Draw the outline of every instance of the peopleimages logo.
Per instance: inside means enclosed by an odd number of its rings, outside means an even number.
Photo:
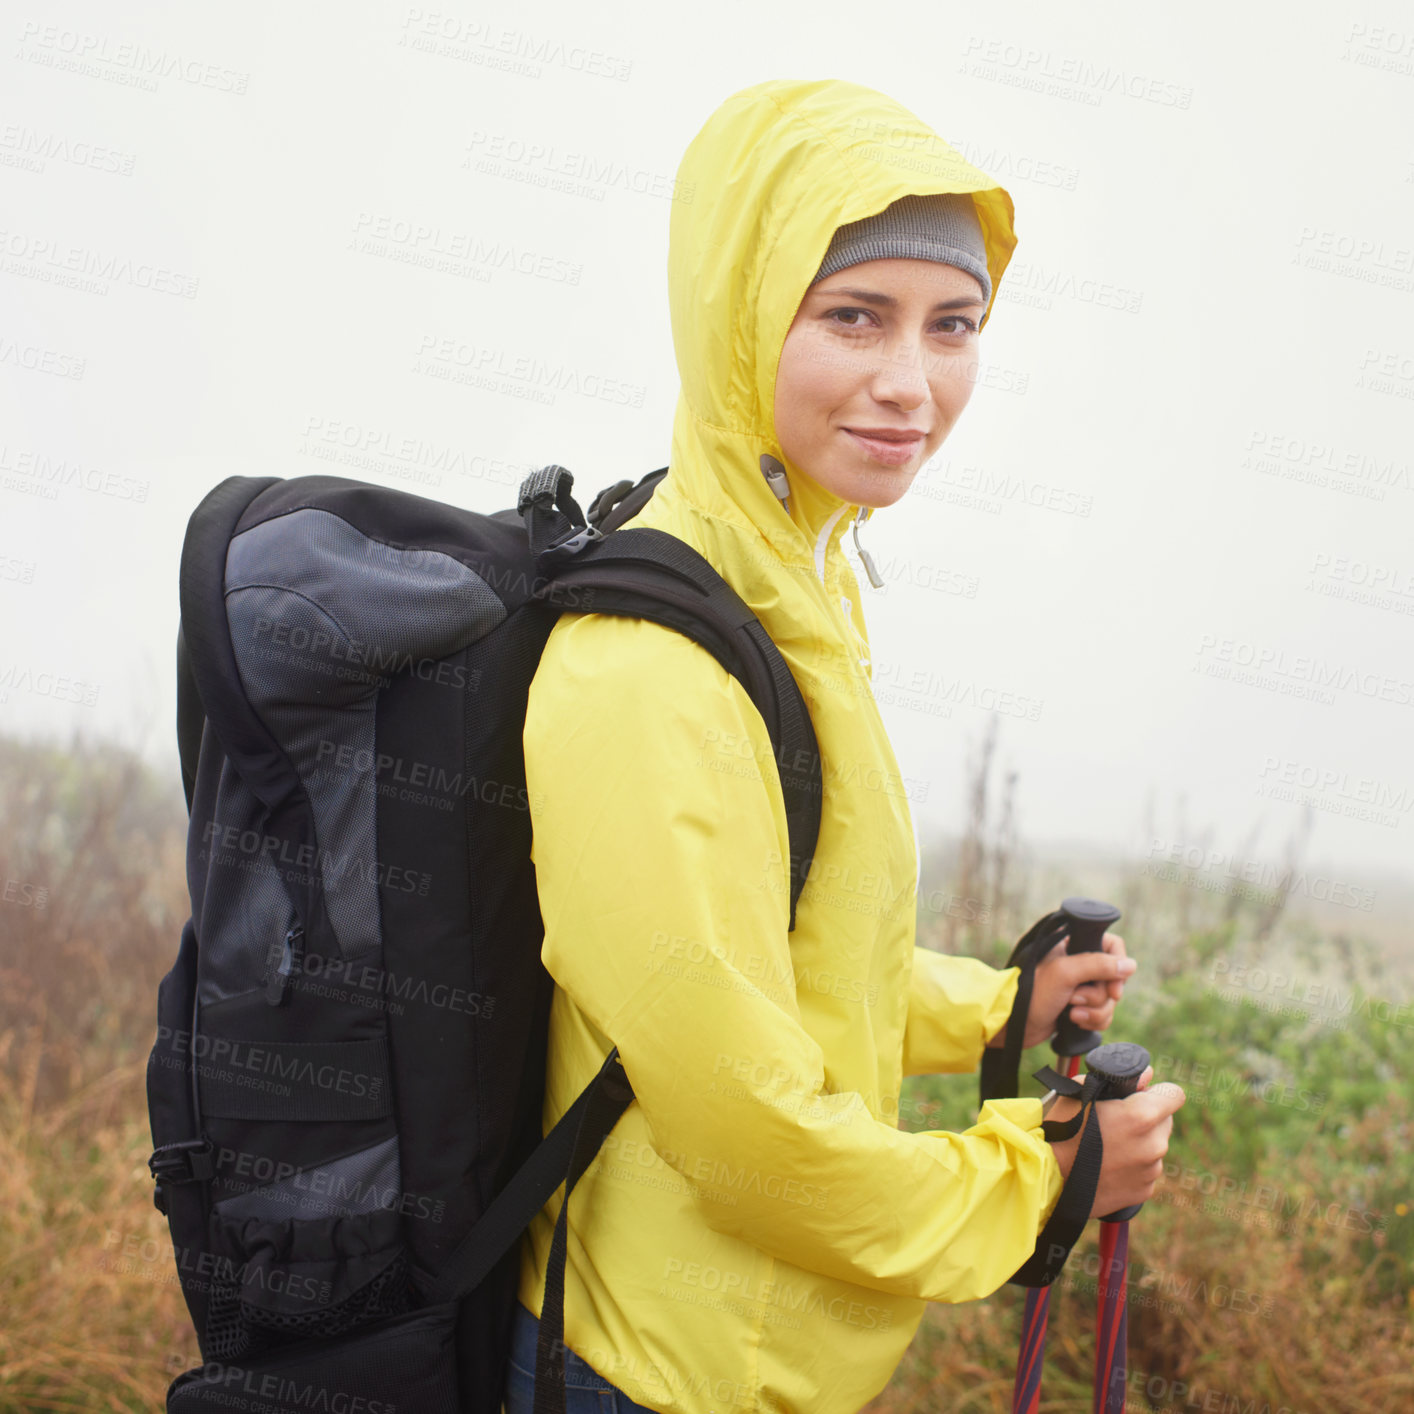
[[[51,131],[37,131],[26,126],[12,123],[0,130],[0,161],[41,173],[49,160],[97,171],[127,176],[132,174],[136,159],[134,154],[84,140],[75,140]]]
[[[1144,873],[1173,882],[1182,879],[1184,870],[1191,877],[1208,876],[1201,888],[1212,884],[1216,892],[1238,882],[1277,894],[1294,895],[1368,912],[1373,910],[1376,894],[1373,889],[1288,865],[1241,857],[1220,849],[1154,837],[1150,843]]]
[[[1281,479],[1301,481],[1373,500],[1383,500],[1387,489],[1414,490],[1409,463],[1393,457],[1340,448],[1306,436],[1258,428],[1248,434],[1241,467]]]
[[[425,681],[460,688],[468,687],[468,675],[464,664],[426,658],[415,658],[405,650],[385,648],[337,633],[274,620],[263,616],[255,619],[254,638],[310,657],[313,662],[328,659],[353,667],[373,669],[375,675],[410,673]]]
[[[893,1311],[888,1307],[837,1297],[829,1299],[815,1287],[793,1287],[787,1282],[760,1279],[756,1276],[711,1265],[671,1258],[665,1264],[664,1281],[720,1294],[754,1306],[778,1306],[792,1313],[807,1313],[869,1329],[887,1329],[891,1326]]]
[[[0,443],[0,472],[10,472],[30,479],[47,488],[76,488],[83,491],[141,503],[147,501],[150,488],[150,482],[114,472],[84,466],[75,460],[54,457],[42,452]]]
[[[221,1146],[217,1154],[216,1167],[226,1188],[237,1193],[261,1191],[268,1202],[326,1212],[362,1213],[376,1208],[439,1223],[445,1212],[445,1200],[401,1190],[397,1184],[380,1184],[368,1176],[340,1172],[338,1168],[300,1167],[268,1156]]]
[[[33,695],[90,707],[96,704],[102,686],[43,670],[35,671],[32,667],[9,663],[0,669],[0,703],[7,702],[10,690],[27,692]]]
[[[202,1399],[203,1404],[221,1404],[243,1409],[306,1409],[324,1414],[396,1414],[398,1406],[394,1402],[339,1390],[287,1373],[266,1372],[212,1361],[200,1367],[188,1388],[196,1384],[219,1388],[221,1392]],[[251,1404],[249,1400],[267,1401],[259,1405]]]
[[[449,443],[438,443],[417,434],[400,433],[358,422],[310,415],[306,420],[298,450],[304,454],[345,465],[383,471],[394,478],[440,486],[445,473],[515,487],[537,467],[492,457]],[[448,561],[449,557],[438,552],[426,552],[426,560]],[[369,541],[368,555],[382,553],[380,542]]]
[[[152,49],[135,41],[117,40],[108,35],[26,20],[22,27],[15,57],[47,67],[75,72],[152,92],[157,91],[159,79],[174,78],[191,86],[213,89],[238,96],[246,94],[251,76],[249,72],[231,69],[164,49]]]
[[[202,840],[213,852],[222,851],[235,860],[237,867],[246,868],[246,860],[255,861],[267,869],[286,874],[294,881],[313,881],[312,873],[317,870],[317,881],[326,889],[335,887],[346,877],[359,877],[393,891],[427,895],[432,879],[431,873],[414,871],[383,861],[363,858],[352,852],[339,857],[316,845],[302,844],[294,847],[289,839],[208,820]]]
[[[1191,106],[1193,88],[1090,60],[1083,57],[1062,55],[1034,46],[971,35],[966,42],[960,73],[1098,106],[1107,94],[1116,93],[1130,98],[1185,110]]]
[[[496,998],[451,983],[408,972],[402,974],[355,959],[328,957],[312,952],[303,952],[291,959],[287,980],[293,989],[317,996],[331,997],[346,1004],[376,1007],[402,1017],[410,1004],[457,1012],[469,1016],[488,1019],[494,1015]],[[267,957],[267,968],[279,967],[285,959],[282,942],[272,942]]]
[[[1351,1020],[1368,1022],[1373,1019],[1404,1029],[1414,1028],[1414,1002],[1398,1003],[1319,979],[1312,980],[1258,964],[1235,963],[1221,957],[1214,962],[1209,975],[1209,983],[1228,999],[1241,999],[1245,991],[1255,1003],[1269,1010],[1280,1009],[1265,1003],[1293,1003],[1282,1014],[1311,1017],[1319,1012],[1327,1012],[1338,1019],[1334,1024],[1346,1030]]]
[[[1378,671],[1368,671],[1369,666],[1337,662],[1312,654],[1288,654],[1287,649],[1204,632],[1195,655],[1200,661],[1194,666],[1208,675],[1254,686],[1273,687],[1287,695],[1310,697],[1329,705],[1334,691],[1344,691],[1402,706],[1414,705],[1414,680]]]
[[[180,1243],[174,1245],[166,1233],[159,1239],[140,1232],[106,1229],[102,1247],[100,1269],[123,1275],[144,1275],[147,1279],[167,1282],[178,1281],[190,1290],[211,1291],[219,1286],[240,1288],[252,1292],[258,1289],[277,1295],[283,1303],[304,1302],[313,1307],[327,1306],[332,1297],[333,1283],[316,1275],[250,1259],[238,1262],[225,1254],[190,1248]],[[151,1269],[160,1263],[160,1273]]]
[[[436,224],[365,210],[359,213],[349,248],[364,254],[377,255],[447,273],[458,274],[485,282],[495,271],[506,270],[555,283],[579,284],[583,264],[536,250],[498,241],[488,241],[470,231],[448,229]]]
[[[170,294],[182,298],[195,298],[200,284],[199,277],[150,262],[71,244],[67,240],[0,228],[0,252],[6,271],[51,283],[76,285],[90,292],[106,294],[113,283],[159,294]]]
[[[1257,794],[1267,798],[1295,803],[1396,829],[1414,805],[1414,793],[1407,784],[1399,784],[1367,776],[1354,776],[1347,770],[1267,754],[1258,777]]]
[[[175,1057],[190,1054],[197,1062],[197,1070],[203,1078],[223,1080],[239,1074],[245,1079],[272,1080],[274,1094],[292,1096],[294,1085],[309,1090],[331,1091],[377,1102],[383,1092],[382,1076],[290,1054],[288,1050],[161,1026],[157,1030],[157,1041]]]
[[[535,78],[542,77],[544,65],[556,65],[571,72],[623,82],[629,79],[633,60],[618,55],[566,42],[558,38],[510,29],[488,19],[474,19],[413,7],[407,11],[398,45],[423,52],[462,59]]]
[[[536,813],[543,802],[543,793],[531,793],[522,781],[501,781],[460,771],[452,772],[438,764],[412,760],[325,739],[320,741],[315,755],[326,777],[350,776],[359,780],[360,788],[444,810],[451,809],[458,799],[470,796],[486,804]]]
[[[606,190],[616,189],[688,204],[695,197],[695,183],[679,181],[673,173],[659,172],[596,153],[562,149],[552,144],[522,140],[519,136],[476,130],[469,139],[461,166],[489,175],[503,176],[564,190],[575,195],[594,194],[593,199],[601,201]]]

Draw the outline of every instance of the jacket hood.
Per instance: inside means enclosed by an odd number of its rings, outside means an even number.
[[[1015,243],[1012,197],[903,106],[870,88],[839,80],[773,80],[741,90],[722,103],[692,140],[680,165],[670,223],[669,280],[673,338],[682,387],[674,423],[670,474],[683,496],[708,514],[748,524],[766,538],[784,563],[820,563],[845,532],[850,507],[785,458],[774,431],[775,374],[787,331],[838,226],[876,214],[903,196],[970,192],[982,226],[993,292],[981,324],[985,325]],[[789,514],[766,484],[759,466],[764,453],[784,464],[790,485]],[[828,526],[828,544],[817,543]]]

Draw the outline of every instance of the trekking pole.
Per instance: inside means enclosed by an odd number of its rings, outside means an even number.
[[[1050,1284],[1080,1233],[1101,1172],[1103,1147],[1094,1113],[1085,1125],[1085,1113],[1099,1101],[1121,1099],[1134,1092],[1151,1059],[1143,1046],[1122,1042],[1099,1046],[1087,1054],[1087,1074],[1083,1085],[1044,1066],[1035,1076],[1055,1085],[1045,1104],[1046,1110],[1059,1093],[1081,1099],[1081,1112],[1059,1126],[1061,1138],[1080,1131],[1083,1137],[1058,1207],[1043,1233],[1043,1239],[1054,1229],[1061,1208],[1068,1200],[1072,1183],[1082,1174],[1087,1181],[1077,1212],[1073,1202],[1067,1222],[1060,1224],[1062,1241],[1029,1261],[1015,1276],[1030,1284],[1023,1321],[1022,1345],[1013,1398],[1013,1414],[1034,1414],[1038,1407]],[[1101,1216],[1101,1268],[1097,1322],[1097,1343],[1093,1414],[1123,1414],[1127,1359],[1127,1291],[1128,1221],[1143,1205],[1137,1204]]]
[[[1047,917],[1018,946],[1024,975],[1050,950],[1062,933],[1068,937],[1066,953],[1101,951],[1106,930],[1121,917],[1121,911],[1110,903],[1074,895],[1063,900],[1059,913]],[[1049,1310],[1050,1286],[1028,1287],[1022,1322],[1021,1344],[1013,1396],[1013,1414],[1035,1414],[1038,1405]],[[1071,1079],[1077,1074],[1080,1056],[1100,1046],[1103,1034],[1081,1028],[1071,1020],[1068,1006],[1061,1015],[1051,1048],[1065,1063],[1064,1074]],[[1029,1009],[1029,977],[1025,997]],[[1013,1063],[1013,1094],[1017,1087]],[[1042,1104],[1055,1098],[1052,1090]],[[1016,952],[1011,965],[1018,965]]]
[[[1063,900],[1060,911],[1066,922],[1069,939],[1066,949],[1067,954],[1103,951],[1103,936],[1109,927],[1120,919],[1121,911],[1112,904],[1085,897],[1069,897]],[[1072,1020],[1068,1006],[1061,1014],[1052,1043],[1053,1052],[1069,1061],[1068,1075],[1073,1076],[1078,1068],[1078,1058],[1100,1046],[1103,1041],[1102,1033],[1081,1028]]]
[[[1138,1203],[1101,1217],[1097,1336],[1093,1414],[1123,1414],[1127,1364],[1127,1308],[1128,1222],[1143,1205]],[[1095,1049],[1087,1061],[1087,1069],[1105,1078],[1104,1098],[1122,1098],[1137,1091],[1139,1081],[1151,1060],[1146,1048],[1132,1043],[1116,1043]]]
[[[1112,1408],[1122,1411],[1127,1347],[1127,1312],[1128,1218],[1139,1209],[1135,1208],[1101,1218],[1094,1414],[1106,1414]],[[1106,1059],[1101,1071],[1106,1081],[1105,1098],[1120,1098],[1133,1092],[1150,1058],[1143,1048],[1126,1042],[1101,1048],[1102,1033],[1081,1029],[1070,1019],[1068,1007],[1060,1020],[1052,1046],[1058,1056],[1067,1058],[1064,1073],[1070,1079],[1077,1074],[1081,1054],[1088,1054],[1087,1070],[1096,1073],[1096,1049],[1103,1049]],[[1061,908],[1073,922],[1067,952],[1101,951],[1104,932],[1120,917],[1120,909],[1093,899],[1067,898]],[[1049,1286],[1028,1291],[1028,1303],[1049,1299]],[[1118,1388],[1118,1404],[1105,1396]],[[1043,1312],[1041,1339],[1045,1339]],[[1133,1069],[1136,1057],[1143,1057]]]

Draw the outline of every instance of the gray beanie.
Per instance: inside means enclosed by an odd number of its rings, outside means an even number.
[[[899,199],[878,214],[838,227],[812,285],[843,268],[875,259],[914,258],[954,265],[974,276],[981,284],[984,303],[990,303],[992,288],[987,266],[985,244],[975,206],[969,194],[948,193],[924,196],[910,195]]]

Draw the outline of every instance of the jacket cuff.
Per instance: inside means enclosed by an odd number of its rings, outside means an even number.
[[[1004,979],[993,999],[992,1005],[984,1014],[982,1020],[983,1050],[987,1047],[987,1042],[1004,1028],[1014,1006],[1019,984],[1021,967],[998,969],[999,976]]]
[[[978,1069],[988,1036],[1003,1026],[1013,1004],[1019,980],[1019,968],[996,969],[974,958],[939,953],[921,946],[915,948],[909,987],[902,1074],[965,1073]]]
[[[1043,1127],[1042,1102],[1038,1097],[993,1099],[984,1102],[978,1116],[978,1123],[991,1122],[999,1126],[1013,1129],[1033,1143],[1039,1152],[1042,1165],[1041,1203],[1036,1224],[1036,1233],[1038,1237],[1056,1206],[1064,1185],[1064,1177],[1051,1145],[1044,1138]]]

